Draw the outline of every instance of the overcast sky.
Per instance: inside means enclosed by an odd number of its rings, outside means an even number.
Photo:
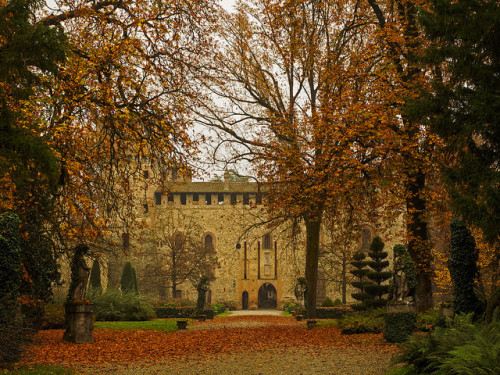
[[[227,10],[232,10],[233,6],[234,6],[235,0],[221,0],[221,5]]]

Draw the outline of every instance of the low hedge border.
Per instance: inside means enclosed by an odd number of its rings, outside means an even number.
[[[191,307],[161,307],[155,309],[156,317],[159,318],[189,318],[195,316],[197,311],[196,307]],[[213,319],[216,313],[212,310],[205,310],[199,315],[205,315],[209,319]]]
[[[341,319],[348,315],[352,314],[353,310],[349,307],[317,307],[316,310],[316,319]]]

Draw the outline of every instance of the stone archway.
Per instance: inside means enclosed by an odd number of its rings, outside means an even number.
[[[270,282],[266,282],[259,288],[258,295],[258,307],[264,309],[277,308],[277,293],[275,288]]]
[[[249,299],[249,295],[247,291],[244,291],[242,294],[242,308],[243,310],[247,310],[248,309]]]

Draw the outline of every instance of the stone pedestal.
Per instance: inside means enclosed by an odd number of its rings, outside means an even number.
[[[82,302],[67,302],[65,305],[66,321],[65,323],[66,329],[62,340],[78,344],[89,343],[94,343],[94,337],[92,332],[93,328],[93,305]]]

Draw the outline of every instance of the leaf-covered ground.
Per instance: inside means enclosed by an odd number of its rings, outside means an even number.
[[[62,330],[40,331],[23,361],[24,364],[37,363],[68,366],[79,369],[86,373],[95,373],[98,368],[109,371],[126,373],[158,373],[156,365],[161,364],[161,370],[177,368],[163,373],[208,373],[207,370],[196,370],[190,365],[182,371],[182,366],[193,361],[216,361],[221,358],[220,366],[231,368],[231,358],[249,358],[249,354],[260,357],[254,361],[262,362],[273,353],[278,353],[281,357],[289,352],[292,357],[279,360],[279,362],[301,361],[304,355],[299,353],[309,353],[308,358],[314,357],[311,353],[316,353],[318,358],[331,352],[356,354],[364,356],[371,352],[382,356],[381,360],[388,362],[397,349],[384,341],[380,334],[344,335],[334,326],[323,326],[310,330],[306,329],[303,322],[296,322],[292,317],[266,316],[229,316],[200,323],[193,321],[187,330],[167,333],[151,330],[130,330],[94,329],[95,343],[78,345],[62,342]],[[258,362],[254,367],[251,360],[249,370],[232,372],[237,374],[259,369]],[[242,360],[233,360],[237,363],[243,364]],[[323,359],[317,365],[329,360]],[[144,372],[147,367],[152,372]]]

